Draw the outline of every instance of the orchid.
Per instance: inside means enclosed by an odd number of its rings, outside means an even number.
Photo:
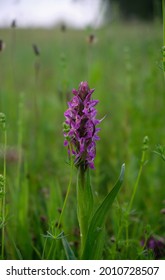
[[[96,127],[100,122],[100,120],[96,119],[97,109],[96,111],[95,107],[99,101],[97,100],[92,100],[91,96],[95,89],[90,89],[86,81],[80,83],[78,90],[73,89],[74,96],[70,102],[68,102],[68,109],[65,111],[64,115],[66,119],[64,125],[64,136],[65,138],[64,145],[68,146],[68,150],[69,154],[72,153],[75,157],[75,166],[82,166],[85,170],[89,167],[94,170],[94,161],[96,154],[96,141],[100,139],[97,134],[100,129]],[[70,150],[69,146],[71,148],[71,152]]]
[[[120,188],[123,181],[125,166],[123,163],[120,175],[118,180],[111,192],[107,195],[101,204],[97,209],[94,209],[94,198],[90,180],[90,169],[94,169],[94,161],[96,154],[96,142],[100,139],[97,133],[101,130],[97,126],[102,120],[96,119],[97,111],[95,108],[99,101],[92,99],[92,94],[95,90],[89,88],[87,81],[79,83],[79,90],[73,89],[74,96],[70,102],[68,102],[68,109],[64,112],[65,120],[63,126],[64,138],[65,136],[64,145],[68,147],[68,151],[71,161],[71,179],[72,177],[72,169],[73,163],[77,168],[78,172],[77,173],[77,215],[80,231],[80,236],[81,240],[80,245],[80,254],[82,259],[92,259],[90,258],[98,259],[103,249],[102,244],[103,231],[107,214],[109,209],[115,198]],[[70,189],[71,182],[69,184],[64,204],[65,206]],[[75,257],[70,247],[69,254],[71,253],[72,259]]]

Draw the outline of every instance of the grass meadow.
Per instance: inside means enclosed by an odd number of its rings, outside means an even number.
[[[165,259],[165,163],[159,155],[158,146],[163,148],[165,144],[165,132],[164,128],[165,112],[165,92],[162,65],[162,25],[158,22],[152,23],[112,23],[97,30],[62,30],[58,28],[49,30],[9,28],[0,30],[0,37],[5,42],[6,46],[0,53],[0,112],[4,113],[6,117],[7,144],[5,149],[3,130],[0,131],[0,175],[4,172],[4,153],[6,157],[5,224],[1,223],[1,233],[4,229],[4,248],[0,259],[66,259],[60,232],[64,232],[70,246],[78,259],[80,238],[76,211],[76,168],[74,169],[70,192],[63,215],[58,226],[59,220],[70,178],[70,168],[66,149],[63,145],[63,132],[64,112],[67,107],[67,101],[72,98],[72,88],[78,88],[80,81],[88,81],[90,88],[96,88],[92,98],[99,99],[98,109],[98,118],[104,118],[100,125],[101,129],[99,133],[100,139],[97,143],[97,153],[95,161],[95,170],[91,170],[91,178],[96,206],[100,203],[105,195],[111,190],[118,177],[122,163],[125,163],[125,176],[123,185],[107,216],[102,259]],[[95,34],[94,42],[89,42],[89,34]],[[40,54],[34,53],[33,43],[37,46]],[[126,210],[132,198],[131,208],[128,216]],[[154,247],[150,246],[150,241],[154,241]]]

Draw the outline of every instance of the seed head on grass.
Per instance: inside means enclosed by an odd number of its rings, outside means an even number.
[[[0,112],[0,129],[1,127],[4,131],[6,127],[6,118],[5,114]]]
[[[4,181],[4,176],[0,174],[0,198],[1,196],[1,195],[3,192],[5,180]]]
[[[32,44],[32,46],[33,52],[35,56],[34,66],[35,78],[35,82],[37,86],[40,70],[41,66],[40,59],[41,53],[39,48],[36,44]],[[36,110],[37,112],[37,99],[36,101],[35,99],[35,104]],[[36,95],[35,98],[36,99]]]
[[[0,217],[1,219],[0,224],[1,224],[3,220],[2,215],[2,209],[1,208],[3,203],[3,199],[5,195],[5,181],[4,176],[0,174]],[[1,229],[1,225],[0,227]]]
[[[11,23],[11,27],[14,28],[16,28],[17,24],[16,26],[16,20],[14,18]]]
[[[92,45],[96,43],[97,41],[97,39],[95,35],[94,34],[90,34],[87,38],[87,41],[89,45]]]
[[[2,52],[5,48],[5,43],[1,38],[0,40],[0,52]]]
[[[96,153],[96,141],[100,139],[97,134],[100,128],[95,127],[101,122],[96,117],[97,112],[95,108],[96,104],[100,101],[91,99],[92,94],[94,91],[94,89],[90,89],[86,81],[80,83],[78,90],[73,89],[74,96],[70,102],[68,102],[68,108],[65,112],[64,115],[66,119],[64,125],[64,136],[65,138],[64,145],[68,147],[68,153],[75,156],[75,164],[77,167],[81,165],[85,171],[89,167],[94,169],[94,160]]]
[[[40,51],[37,45],[36,44],[32,44],[33,51],[36,56],[40,56]]]
[[[1,187],[4,186],[4,179],[3,175],[0,174],[0,185]]]
[[[66,27],[65,23],[62,23],[60,27],[61,31],[64,32],[66,31]]]

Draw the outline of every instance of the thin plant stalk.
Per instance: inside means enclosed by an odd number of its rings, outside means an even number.
[[[57,229],[59,229],[62,219],[63,215],[66,205],[69,195],[71,187],[73,176],[73,170],[74,162],[72,156],[71,157],[71,170],[69,182],[66,195],[65,198],[62,209],[59,219],[57,227]],[[71,153],[71,146],[69,143],[70,155]]]
[[[40,67],[40,63],[39,59],[36,59],[34,67],[35,69],[35,84],[34,99],[34,107],[35,115],[38,120],[39,116],[39,112],[38,99],[37,93],[39,86],[38,88],[39,82],[39,75]]]
[[[48,238],[46,236],[43,247],[42,255],[41,259],[44,260],[45,253],[47,241]]]
[[[3,222],[2,233],[2,259],[4,259],[4,255],[5,241],[5,227],[6,211],[6,155],[7,139],[7,134],[6,129],[5,127],[4,134],[4,164],[3,169],[4,185],[4,191],[3,189],[4,194],[2,202],[2,218]]]
[[[61,69],[61,74],[62,72],[61,78],[62,76],[61,81],[61,96],[60,96],[62,103],[65,109],[66,103],[66,94],[68,90],[69,81],[68,78],[67,64],[67,60],[65,52],[64,51],[61,55],[60,59]]]
[[[6,158],[7,140],[6,122],[6,118],[4,114],[2,113],[0,113],[0,125],[2,129],[3,133],[4,141],[4,148],[3,165],[3,182],[3,187],[2,204],[2,223],[2,237],[1,242],[2,240],[1,255],[2,259],[4,259],[5,240],[5,228],[6,210],[6,176]]]
[[[69,195],[72,183],[73,176],[73,172],[74,162],[72,156],[71,157],[70,162],[71,168],[70,177],[68,185],[66,194],[63,205],[57,225],[57,230],[59,230],[61,223],[63,217],[64,211],[66,207],[67,202]],[[47,239],[46,237],[44,244],[43,252],[42,255],[42,259],[44,259],[45,252],[47,240]],[[53,241],[52,243],[49,250],[48,254],[47,259],[49,259],[53,246]],[[71,145],[69,145],[69,148],[71,152]],[[58,236],[58,233],[56,234],[55,232],[55,236],[56,237],[57,234]],[[55,239],[56,239],[56,238],[53,238]]]
[[[163,49],[162,47],[163,55],[163,66],[164,78],[165,80],[165,0],[162,0],[162,7],[163,21]]]
[[[133,204],[133,200],[134,201],[138,186],[139,186],[139,182],[141,177],[142,172],[146,157],[146,150],[143,150],[142,153],[141,162],[137,178],[134,186],[133,191],[130,202],[129,201],[128,209],[128,213],[130,212]]]
[[[125,228],[126,244],[127,251],[128,253],[129,238],[129,234],[128,230],[129,224],[129,217],[132,207],[139,184],[143,169],[144,165],[146,162],[146,156],[148,148],[148,136],[145,136],[143,140],[142,153],[140,164],[140,166],[136,181],[135,182],[133,189],[133,192],[129,203],[125,211],[123,219],[124,217],[124,222],[120,225],[117,236],[117,240],[121,239],[120,238],[121,233],[125,224]]]
[[[94,60],[94,53],[95,49],[94,48],[94,44],[96,43],[97,39],[94,34],[90,34],[88,37],[87,42],[87,76],[89,80],[91,79],[92,75],[92,71]]]
[[[127,247],[128,249],[129,237],[128,227],[129,225],[129,215],[131,211],[134,199],[135,199],[135,197],[139,184],[142,173],[143,168],[145,163],[146,163],[146,155],[148,148],[148,136],[145,136],[143,140],[142,155],[141,159],[140,166],[137,178],[134,186],[132,195],[125,214],[126,215],[125,219],[126,217],[126,241]]]
[[[13,84],[14,90],[16,86],[16,81],[15,72],[16,74],[15,68],[16,70],[15,63],[15,57],[16,41],[16,28],[15,24],[11,26],[11,57],[10,61],[11,69],[11,80]]]
[[[86,181],[85,179],[86,175],[80,165],[78,172],[77,181],[77,214],[79,222],[80,231],[81,245],[81,251],[83,251],[84,246],[86,238],[87,228],[88,230],[88,224],[86,218],[87,218],[86,211],[87,206],[87,202],[85,198]]]
[[[23,94],[21,94],[19,104],[19,108],[18,108],[19,110],[18,115],[19,113],[18,120],[18,141],[17,145],[19,156],[18,160],[17,175],[17,188],[19,189],[20,180],[21,168],[22,152],[22,148],[23,132],[23,98],[24,98]]]
[[[163,19],[163,44],[165,47],[165,0],[162,0],[162,5]]]
[[[36,116],[37,119],[39,116],[38,100],[37,96],[37,92],[39,88],[39,77],[41,68],[41,64],[40,51],[37,45],[33,44],[33,50],[35,55],[34,68],[35,83],[34,100],[34,108]]]
[[[61,51],[60,58],[59,64],[60,62],[60,69],[61,69],[60,73],[61,73],[59,81],[60,81],[60,85],[59,83],[60,89],[60,94],[59,96],[62,103],[62,107],[63,105],[65,109],[67,98],[67,94],[69,91],[69,80],[68,65],[66,49],[66,27],[67,26],[63,25],[61,27],[61,38],[60,47]]]
[[[1,94],[2,89],[3,75],[2,74],[4,66],[3,63],[1,51],[2,53],[4,48],[5,48],[5,44],[3,40],[1,38],[0,40],[0,89],[1,103],[1,105],[3,100],[2,96],[3,98],[2,92]]]
[[[88,48],[87,51],[87,76],[89,80],[90,76],[91,72],[90,73],[92,62],[92,49],[91,51],[92,46],[90,44],[86,47]]]

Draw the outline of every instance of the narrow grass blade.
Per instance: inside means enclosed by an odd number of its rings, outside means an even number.
[[[123,182],[125,170],[125,164],[122,165],[122,166],[120,175],[115,185],[111,191],[105,198],[94,214],[91,220],[88,231],[85,245],[84,250],[82,257],[82,259],[99,259],[101,256],[103,241],[103,231],[105,223],[106,218],[109,210],[114,200],[118,193]]]
[[[15,250],[19,260],[23,260],[23,257],[15,242],[16,241],[12,240]]]
[[[62,238],[62,242],[65,252],[66,255],[68,260],[76,260],[76,258],[73,251],[72,250],[63,232]]]

